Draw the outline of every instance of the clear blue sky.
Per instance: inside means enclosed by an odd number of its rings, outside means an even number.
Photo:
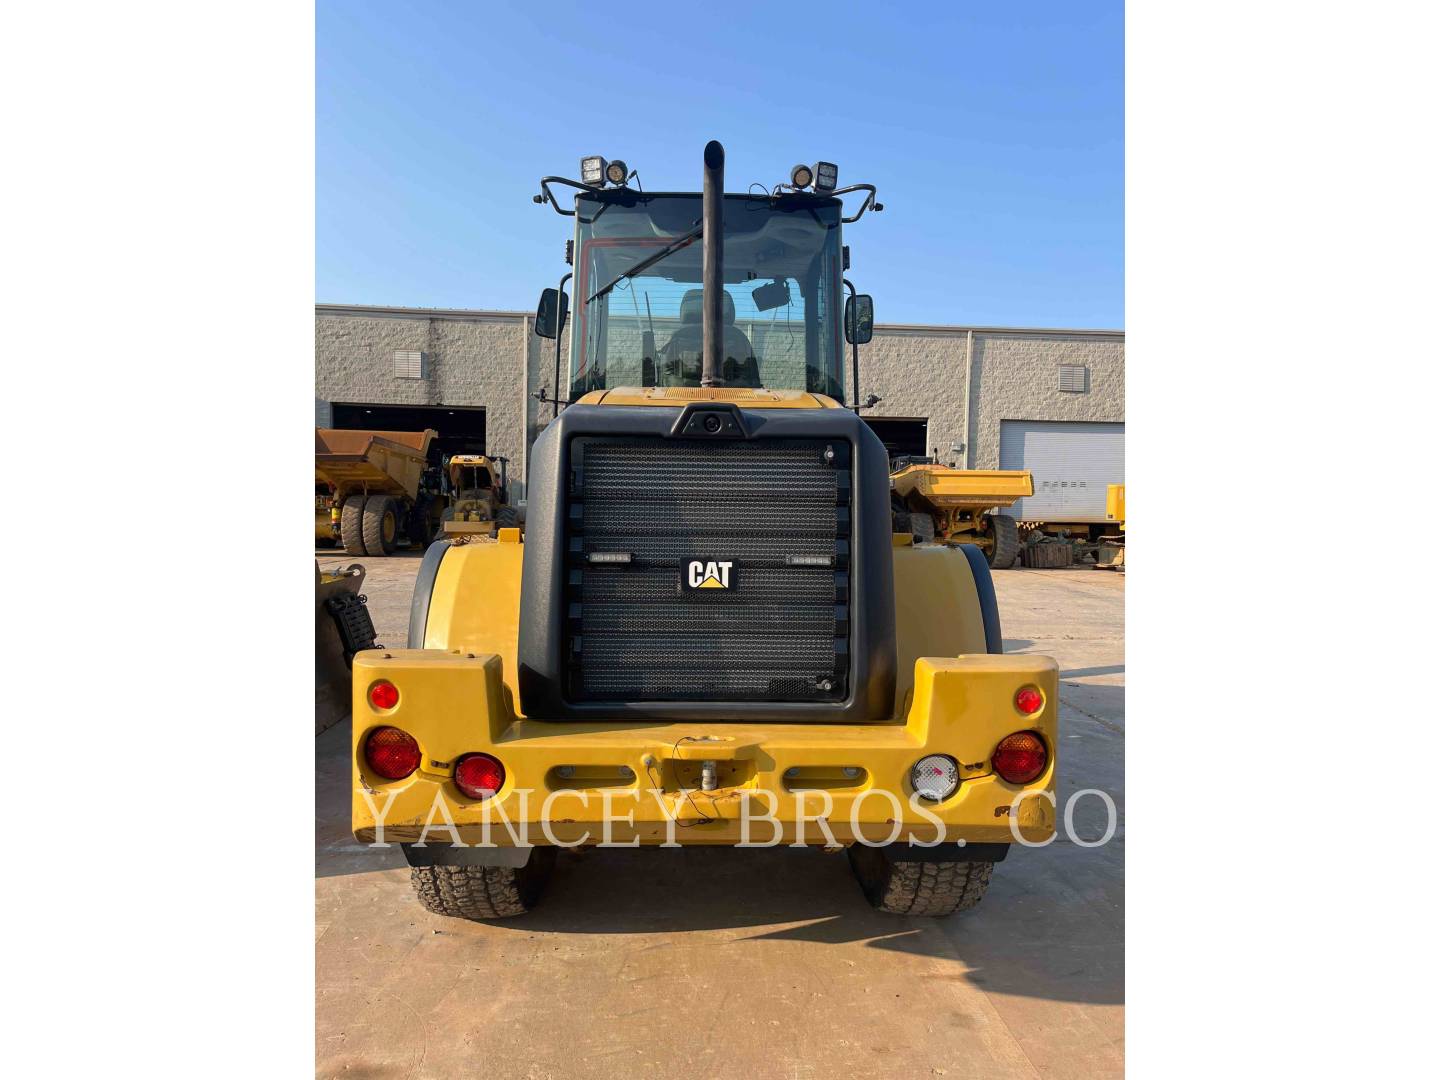
[[[541,289],[559,280],[571,221],[530,202],[542,174],[574,175],[585,153],[624,158],[650,190],[698,190],[702,145],[717,137],[727,149],[727,189],[780,182],[796,161],[835,160],[842,182],[875,182],[886,210],[848,228],[856,287],[875,295],[878,321],[1123,328],[1123,6],[1117,2],[854,4],[471,2],[364,3],[321,0],[317,7],[317,301],[412,306],[532,309]]]

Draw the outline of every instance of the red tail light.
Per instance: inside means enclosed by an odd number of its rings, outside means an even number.
[[[999,743],[992,757],[992,766],[1003,779],[1014,784],[1027,784],[1039,777],[1044,771],[1048,762],[1048,751],[1042,739],[1033,732],[1025,731],[1009,735]]]
[[[409,776],[419,767],[421,756],[417,741],[406,732],[394,727],[381,727],[372,731],[366,740],[364,751],[367,764],[378,775],[388,780],[399,780]]]
[[[473,753],[462,757],[455,765],[455,783],[465,795],[473,799],[487,799],[500,790],[505,780],[505,769],[497,759],[482,753]]]
[[[385,680],[379,680],[369,688],[369,700],[372,706],[378,710],[388,710],[394,708],[399,702],[399,691],[393,684]]]
[[[1023,714],[1028,715],[1036,713],[1042,706],[1044,702],[1043,696],[1036,688],[1027,686],[1016,692],[1015,699],[1016,708]]]

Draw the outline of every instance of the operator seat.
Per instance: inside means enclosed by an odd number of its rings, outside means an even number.
[[[659,382],[663,385],[699,385],[701,373],[703,344],[703,289],[690,289],[683,295],[680,311],[680,326],[665,346],[660,349]],[[728,292],[723,292],[723,351],[720,374],[726,385],[757,388],[761,386],[757,362],[752,345],[746,335],[735,324],[736,314],[733,300]]]

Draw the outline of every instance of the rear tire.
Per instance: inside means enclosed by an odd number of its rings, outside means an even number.
[[[933,917],[943,917],[978,906],[986,891],[993,871],[992,862],[959,862],[891,861],[879,850],[856,843],[848,847],[848,856],[853,871],[872,906],[888,913]]]
[[[519,519],[518,512],[513,506],[503,505],[497,508],[495,517],[497,529],[502,528],[519,528]]]
[[[987,562],[993,568],[1007,569],[1014,566],[1020,549],[1018,525],[1015,519],[1009,515],[998,514],[990,516],[992,544]]]
[[[911,531],[916,543],[935,543],[935,530],[934,519],[928,512],[920,511],[911,511]]]
[[[902,535],[913,535],[911,521],[911,516],[907,506],[899,496],[892,491],[891,498],[892,533]]]
[[[397,545],[399,530],[399,514],[396,502],[392,497],[381,495],[370,496],[364,505],[363,524],[363,538],[365,554],[373,557],[386,556],[393,552]]]
[[[343,504],[341,516],[341,538],[345,552],[351,555],[364,555],[363,522],[366,499],[364,495],[354,495],[347,498]]]
[[[423,495],[412,505],[406,527],[406,536],[411,545],[427,546],[431,539],[432,528],[430,511],[435,497]]]
[[[552,847],[535,847],[525,867],[485,866],[416,866],[411,868],[412,885],[421,904],[428,910],[438,915],[475,920],[487,920],[515,917],[526,913],[535,907],[552,872],[557,850]]]

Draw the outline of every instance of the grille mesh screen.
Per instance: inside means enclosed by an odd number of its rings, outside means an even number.
[[[572,695],[580,700],[828,701],[844,697],[847,596],[837,589],[837,541],[848,537],[848,489],[837,478],[848,465],[848,450],[817,440],[769,439],[706,442],[647,438],[584,438],[571,486],[572,566],[568,623],[571,645]],[[733,562],[733,579],[729,589],[686,590],[681,581],[692,560]],[[629,552],[632,563],[591,565],[584,558],[591,552]],[[793,555],[835,559],[834,565],[799,567],[786,564]]]

